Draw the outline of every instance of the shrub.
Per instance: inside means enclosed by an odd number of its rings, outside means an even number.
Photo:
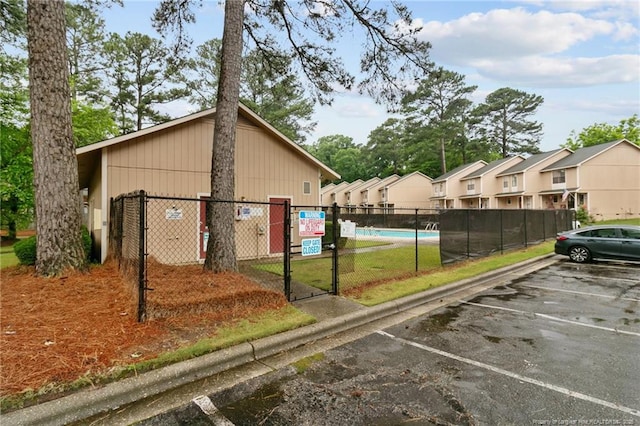
[[[21,240],[14,244],[13,248],[16,256],[22,265],[34,265],[36,261],[36,253],[37,239],[35,235],[26,239]],[[83,249],[85,253],[87,261],[91,261],[91,254],[92,242],[90,234],[87,228],[83,225],[81,233]]]
[[[588,225],[595,222],[594,218],[592,217],[584,207],[585,206],[580,206],[576,212],[575,216],[576,220],[580,222],[582,226]]]
[[[17,242],[13,245],[14,252],[19,261],[23,265],[34,265],[36,260],[36,243],[37,245],[36,235],[28,238],[21,240]]]
[[[91,257],[92,241],[91,236],[86,226],[82,226],[81,233],[83,247],[86,257],[87,261],[91,261]]]

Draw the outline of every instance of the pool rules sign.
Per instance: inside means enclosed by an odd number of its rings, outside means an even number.
[[[302,240],[302,255],[305,256],[316,255],[321,254],[322,245],[321,241],[321,237],[325,235],[325,212],[321,211],[299,211],[299,237],[316,237],[314,238],[307,238]]]

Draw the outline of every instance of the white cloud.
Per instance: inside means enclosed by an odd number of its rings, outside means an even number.
[[[340,103],[335,106],[335,110],[343,117],[361,118],[378,118],[382,116],[381,111],[381,107],[366,101],[362,101],[358,102],[352,102]]]
[[[586,41],[596,36],[611,34],[616,30],[615,24],[602,20],[594,20],[575,13],[554,14],[547,11],[532,13],[520,8],[513,9],[499,9],[484,13],[472,13],[455,20],[444,23],[433,21],[425,23],[420,35],[433,44],[432,54],[435,59],[460,65],[464,65],[477,58],[501,58],[539,54],[551,54],[563,52],[578,43]]]
[[[488,75],[496,79],[505,80],[533,87],[572,87],[637,82],[639,80],[640,56],[636,55],[612,55],[607,57],[593,58],[564,58],[533,56],[507,61],[483,60],[474,61],[472,65],[482,74]]]
[[[422,24],[421,37],[431,42],[433,46],[431,53],[434,60],[447,66],[468,67],[487,79],[499,81],[504,84],[520,84],[534,87],[585,86],[638,81],[638,71],[640,64],[637,46],[638,28],[629,22],[616,21],[612,22],[602,19],[592,19],[582,14],[570,12],[555,13],[545,10],[534,12],[519,7],[511,9],[498,9],[483,13],[470,13],[457,19],[446,22],[430,21]],[[552,2],[555,8],[579,10],[593,10],[602,6],[597,2],[591,2],[587,5],[568,2],[562,5]],[[591,46],[607,40],[611,40],[604,47],[610,51],[606,53]],[[633,42],[632,47],[615,43],[620,40]],[[575,57],[577,52],[581,52],[580,57]]]

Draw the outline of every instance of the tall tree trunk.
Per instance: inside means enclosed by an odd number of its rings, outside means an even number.
[[[48,276],[58,275],[67,269],[86,269],[86,261],[81,238],[81,211],[77,164],[72,134],[69,77],[66,47],[64,5],[64,0],[27,0],[27,36],[28,40],[30,97],[36,215],[37,249],[36,271],[39,275]]]
[[[213,141],[211,176],[211,196],[212,200],[207,217],[207,225],[210,231],[204,268],[215,272],[230,271],[237,271],[237,263],[235,237],[235,206],[231,203],[218,203],[217,200],[229,201],[234,199],[234,162],[236,129],[239,99],[240,76],[243,42],[244,0],[225,1],[225,10],[224,29],[222,42],[221,63]]]
[[[447,172],[446,159],[445,139],[442,136],[440,139],[440,149],[441,169],[441,173],[444,174]]]

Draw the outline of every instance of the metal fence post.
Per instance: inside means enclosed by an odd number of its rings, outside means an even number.
[[[527,229],[528,231],[527,216],[527,209],[523,210],[524,231],[524,245],[526,249],[528,246],[528,234]]]
[[[337,203],[335,201],[333,204],[332,220],[333,234],[333,240],[332,267],[332,294],[338,295],[339,288],[339,276],[338,269],[339,265],[338,246],[339,239],[338,237],[340,229],[338,222],[339,219]]]
[[[415,272],[418,272],[418,266],[419,262],[418,253],[418,210],[416,207],[415,212]]]
[[[284,246],[283,255],[283,264],[284,286],[285,295],[288,301],[291,301],[291,225],[291,208],[288,200],[284,199],[284,213],[283,248]]]
[[[138,279],[138,322],[143,322],[145,317],[146,307],[146,293],[145,295],[146,285],[145,279],[146,273],[145,249],[146,219],[146,195],[144,190],[141,190],[139,194],[139,232]]]
[[[470,212],[467,208],[466,213],[466,222],[467,240],[467,258],[470,258]]]
[[[504,254],[504,224],[503,213],[503,209],[500,209],[500,248],[501,254]]]

